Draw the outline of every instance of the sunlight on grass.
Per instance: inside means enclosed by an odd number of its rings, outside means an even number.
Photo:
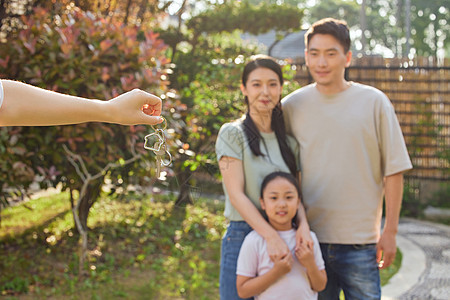
[[[2,210],[1,213],[2,220],[1,224],[0,239],[1,239],[7,236],[13,237],[24,233],[24,231],[32,227],[40,226],[60,214],[67,213],[71,217],[70,205],[68,193],[61,193],[49,197],[45,197],[32,200],[13,207],[8,207]],[[65,225],[59,224],[56,226],[65,226],[69,224],[67,222]]]
[[[73,227],[73,219],[68,206],[59,206],[63,202],[68,203],[67,193],[27,202],[28,206],[33,205],[32,213],[20,206],[8,208],[8,233],[16,238],[0,238],[0,269],[10,270],[0,276],[0,295],[21,295],[25,294],[38,297],[103,299],[122,297],[136,299],[215,299],[218,294],[218,269],[220,257],[220,241],[226,225],[223,215],[223,202],[202,199],[186,207],[174,207],[174,199],[160,196],[155,203],[148,198],[131,198],[121,201],[110,198],[102,198],[91,208],[89,220],[89,256],[86,266],[87,276],[78,277],[78,237]],[[27,223],[21,221],[25,216]]]
[[[401,265],[402,259],[402,252],[397,247],[397,251],[395,259],[393,263],[387,268],[380,271],[380,275],[381,283],[382,286],[386,285],[389,281],[390,278],[397,273]]]

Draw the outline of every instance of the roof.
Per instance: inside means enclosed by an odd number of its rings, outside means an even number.
[[[282,59],[304,57],[304,51],[305,47],[304,42],[304,37],[305,31],[294,32],[289,34],[282,40],[274,46],[270,54],[268,52],[269,47],[276,41],[276,31],[270,31],[270,32],[262,34],[256,36],[248,33],[244,33],[241,35],[242,39],[254,42],[261,46],[265,49],[266,53],[273,57]]]

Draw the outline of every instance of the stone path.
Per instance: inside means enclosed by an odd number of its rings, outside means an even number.
[[[450,226],[406,218],[400,220],[398,238],[398,246],[403,255],[402,265],[399,271],[382,290],[383,300],[394,299],[404,300],[408,299],[427,300],[450,300]]]

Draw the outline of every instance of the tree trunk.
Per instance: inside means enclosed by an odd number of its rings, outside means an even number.
[[[362,33],[361,38],[362,50],[360,51],[364,54],[366,54],[367,46],[366,32],[367,28],[366,15],[366,0],[362,0],[360,12],[360,25]]]
[[[91,208],[98,198],[100,194],[101,188],[101,182],[103,182],[103,178],[100,179],[102,180],[97,180],[89,184],[85,194],[82,198],[81,198],[77,200],[81,202],[80,203],[78,210],[78,214],[80,221],[81,224],[84,230],[88,231],[87,222],[90,208]]]
[[[5,19],[7,15],[6,10],[7,12],[7,8],[6,1],[4,0],[0,0],[0,20],[4,20]],[[0,29],[3,24],[1,22],[0,24]]]
[[[141,20],[141,21],[143,20],[149,4],[149,1],[145,0],[142,0],[140,6],[139,10],[137,14],[137,18]]]
[[[123,22],[126,26],[128,24],[128,20],[130,11],[131,5],[132,0],[128,0],[125,12],[126,13],[124,18]]]
[[[75,201],[73,193],[75,191],[71,188],[69,188],[69,192],[70,198],[69,198],[71,206],[71,211],[73,211],[75,206]],[[72,213],[74,224],[75,230],[76,228],[76,224],[75,215]]]
[[[180,186],[179,191],[179,195],[177,200],[175,204],[177,206],[185,206],[189,204],[193,204],[193,201],[191,195],[191,185],[189,185],[189,181],[191,177],[192,173],[188,170],[185,170],[180,173],[179,172],[178,178]]]

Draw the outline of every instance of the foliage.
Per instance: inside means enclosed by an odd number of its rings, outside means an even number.
[[[0,275],[0,295],[19,295],[27,293],[34,298],[52,298],[57,297],[85,299],[98,297],[104,299],[115,298],[120,296],[132,299],[146,298],[157,299],[183,298],[188,299],[214,299],[218,293],[218,270],[217,265],[220,258],[220,241],[226,225],[223,215],[223,202],[204,199],[184,208],[175,207],[172,199],[160,195],[155,203],[148,198],[133,198],[128,202],[102,197],[93,207],[89,225],[92,229],[89,233],[98,241],[90,246],[91,257],[87,265],[90,271],[87,277],[78,279],[77,254],[72,252],[77,242],[70,224],[70,208],[67,204],[62,211],[51,214],[47,206],[62,204],[61,198],[68,198],[68,192],[31,201],[26,204],[34,210],[26,209],[22,205],[7,208],[4,212],[4,217],[10,221],[2,230],[5,234],[0,239],[0,269],[9,271]],[[23,227],[21,218],[34,218],[33,222]]]
[[[386,269],[380,270],[380,276],[381,286],[388,284],[389,280],[397,273],[401,266],[403,255],[401,251],[397,247],[397,250],[395,258],[392,264],[388,267]]]
[[[409,144],[408,150],[413,162],[418,160],[431,154],[435,156],[437,161],[436,164],[444,164],[449,161],[446,150],[439,151],[438,149],[446,149],[445,144],[445,138],[443,135],[443,127],[436,118],[433,112],[433,108],[431,103],[417,97],[414,110],[418,112],[418,116],[415,121],[417,125],[411,128],[412,134]],[[405,185],[405,189],[402,213],[411,216],[417,217],[421,216],[422,212],[426,205],[445,206],[448,201],[449,197],[448,185],[443,184],[442,189],[438,191],[429,199],[425,202],[419,200],[420,185],[412,183]],[[450,170],[442,168],[443,176]]]
[[[413,46],[415,48],[417,56],[437,56],[438,49],[449,49],[450,45],[449,33],[450,31],[450,0],[433,1],[419,0],[411,0],[411,18]],[[446,52],[446,57],[448,57],[450,53]]]
[[[385,0],[364,0],[366,7],[365,14],[366,18],[367,32],[362,33],[360,16],[361,12],[361,1],[353,0],[320,0],[306,10],[306,20],[311,24],[320,19],[331,16],[346,20],[349,25],[356,33],[354,40],[360,42],[363,33],[367,39],[368,53],[380,53],[378,48],[381,46],[391,50],[395,56],[408,55],[406,42],[407,30],[406,26],[407,12],[406,1],[402,0],[389,1]],[[438,50],[447,51],[446,56],[448,56],[448,50],[450,46],[450,39],[447,38],[450,27],[449,9],[450,5],[450,0],[439,1],[411,0],[409,16],[411,39],[412,54],[419,56],[437,56]]]
[[[332,16],[333,18],[345,20],[348,24],[351,27],[359,24],[359,6],[356,1],[340,0],[321,0],[318,4],[309,8],[305,10],[305,19],[311,24],[320,19]]]
[[[164,57],[165,46],[152,31],[141,31],[136,27],[124,26],[120,21],[106,20],[89,13],[85,13],[76,8],[69,8],[64,14],[52,16],[42,9],[36,9],[32,16],[22,18],[25,27],[11,36],[8,42],[0,46],[0,76],[22,80],[37,86],[61,92],[90,98],[107,99],[134,88],[146,89],[155,94],[160,94],[167,86],[162,68],[169,61]],[[13,127],[0,129],[1,146],[0,151],[0,196],[5,199],[9,191],[15,187],[25,191],[33,181],[39,182],[42,188],[59,182],[73,190],[80,189],[82,182],[74,167],[66,160],[66,154],[60,145],[65,144],[83,159],[89,173],[96,174],[109,162],[119,162],[136,154],[134,148],[142,148],[143,133],[147,130],[142,126],[132,126],[128,127],[108,124],[91,123],[72,126],[46,127]],[[91,188],[91,196],[86,198],[87,204],[82,213],[86,223],[89,207],[96,201],[102,180],[98,180]],[[126,183],[130,178],[130,169],[113,170],[114,178],[120,177],[121,182]]]
[[[172,151],[175,155],[174,165],[178,178],[177,184],[180,188],[180,197],[178,203],[185,201],[189,202],[193,199],[182,198],[183,192],[188,193],[193,187],[201,190],[193,174],[205,173],[213,178],[219,176],[215,158],[215,141],[221,125],[238,118],[245,112],[246,108],[239,89],[240,79],[245,58],[252,56],[250,50],[238,45],[226,45],[223,34],[218,43],[212,40],[201,39],[197,52],[180,52],[176,57],[177,66],[170,77],[171,83],[179,92],[180,102],[172,108],[177,112],[172,115],[173,137],[180,148],[177,153]],[[294,70],[290,71],[290,64],[284,68],[287,74],[285,92],[292,91],[299,87],[292,80]],[[243,53],[235,57],[232,53]],[[190,109],[179,109],[186,106]]]
[[[286,5],[294,6],[294,7],[298,6],[305,1],[301,0],[247,0],[249,3],[254,4],[256,5],[262,3],[260,2],[265,2],[269,4]]]
[[[403,192],[403,198],[401,212],[401,216],[416,217],[416,218],[421,216],[423,212],[424,208],[424,203],[420,201],[419,195],[420,191],[420,187],[418,182],[415,182],[411,180],[405,182]]]
[[[169,77],[170,87],[179,92],[176,98],[165,100],[166,110],[172,112],[170,119],[171,126],[170,135],[178,149],[173,148],[176,182],[172,185],[179,188],[180,192],[177,204],[192,202],[192,190],[201,192],[202,188],[197,186],[193,174],[206,174],[213,178],[219,175],[216,167],[214,145],[219,128],[224,123],[239,118],[245,110],[244,104],[239,89],[241,72],[246,58],[259,52],[257,48],[242,41],[239,36],[238,29],[255,33],[268,31],[272,28],[287,30],[298,30],[302,15],[300,11],[282,6],[263,4],[255,6],[246,2],[238,3],[233,1],[222,4],[218,4],[186,21],[187,28],[173,26],[159,31],[162,39],[171,47],[173,68]],[[182,16],[183,11],[177,13]]]
[[[443,182],[442,184],[441,182],[439,189],[435,191],[431,197],[431,199],[429,199],[428,204],[432,206],[445,208],[450,209],[450,203],[449,198],[450,200],[450,184],[447,182]]]
[[[147,25],[155,20],[155,16],[163,12],[172,1],[150,0],[132,0],[122,1],[98,0],[94,1],[82,0],[73,1],[69,0],[42,0],[38,1],[30,0],[22,0],[20,1],[0,1],[0,41],[4,42],[13,31],[22,27],[21,18],[22,15],[29,15],[33,14],[33,10],[38,7],[45,9],[52,15],[57,15],[61,14],[68,8],[76,6],[86,12],[92,12],[106,19],[113,19],[122,21],[124,24],[143,25]]]
[[[204,33],[209,33],[232,32],[238,29],[255,35],[267,32],[273,30],[286,32],[300,29],[303,12],[295,6],[287,5],[278,5],[275,3],[270,4],[264,1],[255,6],[246,1],[231,1],[213,7],[209,10],[207,10],[194,17],[187,22],[187,27],[193,30],[195,34]]]
[[[174,158],[174,169],[177,181],[176,186],[180,191],[179,203],[192,201],[189,193],[191,188],[195,186],[195,180],[192,175],[196,171],[208,174],[215,175],[216,171],[212,165],[216,163],[214,159],[214,147],[216,135],[222,123],[228,120],[235,119],[242,110],[242,102],[239,95],[239,79],[240,73],[239,64],[243,62],[243,56],[236,53],[250,54],[249,50],[242,46],[229,40],[229,45],[223,37],[217,40],[207,37],[203,37],[198,40],[196,50],[179,51],[174,59],[175,66],[170,76],[171,86],[178,91],[178,98],[171,102],[166,100],[166,105],[171,105],[169,109],[172,113],[170,117],[172,129],[171,140],[175,141],[177,150],[172,151]]]

